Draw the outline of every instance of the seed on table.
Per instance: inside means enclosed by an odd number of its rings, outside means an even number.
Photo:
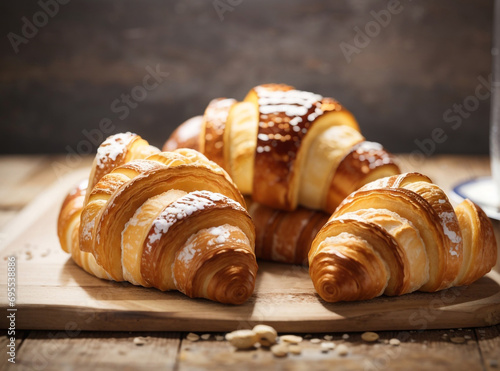
[[[298,345],[293,344],[288,347],[289,352],[296,355],[301,354],[302,348]]]
[[[472,339],[470,335],[466,335],[465,334],[464,339],[468,340]]]
[[[361,335],[362,340],[366,341],[367,342],[374,342],[378,340],[379,339],[379,335],[377,333],[373,332],[366,332]]]
[[[280,335],[280,340],[283,342],[294,344],[298,344],[298,343],[302,342],[303,338],[299,336],[293,335],[282,335],[281,337]]]
[[[343,340],[345,340],[349,339],[350,335],[349,337],[349,334],[343,334],[342,337]]]
[[[393,338],[389,340],[389,344],[393,346],[399,346],[401,342],[400,341],[400,340],[396,338]]]
[[[232,345],[238,349],[248,349],[254,346],[258,341],[258,336],[254,331],[250,330],[239,330],[226,334],[226,338]]]
[[[313,344],[317,344],[321,343],[321,339],[317,338],[313,338],[309,341]]]
[[[288,346],[283,344],[276,344],[271,347],[271,351],[275,357],[285,357],[288,353]]]
[[[210,334],[202,334],[201,337],[202,340],[209,340],[211,336]]]
[[[335,348],[335,344],[332,342],[323,342],[321,345],[321,347],[329,350],[333,350]]]
[[[200,336],[194,333],[189,333],[186,337],[187,340],[190,341],[194,342],[199,340],[200,338]]]
[[[137,346],[141,346],[146,344],[147,340],[146,338],[142,337],[136,337],[133,339],[133,343]]]
[[[222,335],[215,335],[215,340],[218,341],[222,341],[226,338]]]
[[[257,334],[258,340],[258,341],[262,346],[269,347],[275,344],[277,338],[277,334],[276,330],[272,327],[267,325],[256,325],[253,329],[253,331]]]
[[[465,338],[463,337],[454,337],[450,338],[450,341],[457,344],[460,344],[465,342]]]
[[[331,341],[333,338],[334,337],[330,335],[326,335],[322,338],[324,338],[324,340]]]
[[[349,352],[349,351],[348,347],[344,344],[341,344],[336,347],[336,353],[340,356],[346,356]]]

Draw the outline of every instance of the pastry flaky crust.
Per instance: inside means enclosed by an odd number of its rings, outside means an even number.
[[[62,248],[71,254],[76,263],[88,272],[99,277],[120,281],[126,280],[134,284],[166,290],[178,290],[191,297],[202,297],[223,303],[240,304],[247,300],[254,291],[257,268],[255,253],[255,232],[253,223],[245,207],[244,199],[226,172],[219,166],[198,152],[190,149],[180,149],[173,152],[160,152],[153,149],[140,137],[129,133],[125,136],[130,139],[120,155],[115,151],[108,151],[106,165],[108,172],[104,174],[96,160],[89,183],[93,184],[95,175],[100,170],[101,178],[96,180],[94,186],[86,191],[86,184],[78,185],[67,197],[62,206],[58,222],[58,234]],[[105,147],[123,137],[123,133],[109,138],[103,143]],[[97,154],[104,152],[101,147]]]
[[[316,210],[321,210],[332,213],[342,200],[353,191],[377,178],[399,174],[399,170],[392,156],[378,144],[365,141],[352,114],[334,99],[295,89],[291,86],[280,84],[268,84],[254,87],[242,102],[223,98],[211,101],[203,115],[192,118],[180,126],[165,143],[164,151],[182,147],[198,149],[210,159],[222,166],[231,176],[242,193],[251,196],[254,201],[267,206],[287,211],[294,210],[300,205]]]
[[[497,249],[492,224],[483,211],[469,200],[464,201],[454,210],[445,193],[426,176],[416,173],[409,173],[377,180],[364,186],[346,198],[314,239],[309,255],[310,274],[317,292],[325,300],[331,302],[369,299],[381,295],[400,295],[418,290],[432,292],[455,286],[468,285],[488,273],[497,261]]]
[[[289,212],[268,207],[259,203],[253,202],[247,198],[248,210],[255,224],[256,232],[256,256],[260,259],[284,263],[307,265],[307,258],[310,246],[316,235],[323,225],[328,221],[329,215],[320,211],[315,211],[300,207],[294,211]]]

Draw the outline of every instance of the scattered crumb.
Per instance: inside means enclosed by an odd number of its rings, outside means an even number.
[[[41,253],[41,257],[46,257],[51,253],[49,252],[51,251],[47,250]]]
[[[379,339],[379,335],[377,333],[373,332],[366,332],[361,335],[362,340],[366,341],[367,342],[374,342],[378,340]]]
[[[211,336],[211,334],[203,334],[200,336],[202,340],[209,340]]]
[[[30,260],[34,257],[33,256],[31,252],[32,251],[27,251],[25,252],[26,256],[26,260]]]
[[[289,352],[293,354],[297,355],[301,354],[302,350],[302,349],[299,345],[293,344],[288,347]]]
[[[389,341],[389,344],[393,346],[399,346],[401,343],[399,339],[395,338],[391,338]]]
[[[449,335],[445,333],[441,336],[445,338],[449,336]]]
[[[343,340],[345,340],[349,339],[350,335],[349,337],[349,334],[343,334],[342,337]]]
[[[194,342],[199,340],[200,338],[200,336],[194,333],[189,333],[186,337],[187,340]]]
[[[389,344],[389,339],[384,339],[383,342],[385,344]]]
[[[293,344],[297,344],[301,342],[302,342],[303,338],[299,336],[293,335],[281,335],[280,338],[281,342],[289,343]]]
[[[336,347],[336,353],[340,356],[346,356],[349,352],[349,351],[348,347],[344,344],[341,344]]]
[[[321,343],[321,339],[317,338],[313,338],[309,341],[313,344],[317,344]]]
[[[133,339],[133,343],[137,346],[141,346],[146,344],[148,339],[144,337],[136,337]]]
[[[467,340],[469,340],[473,338],[469,335],[465,335],[464,338]]]
[[[312,337],[312,335],[310,334],[306,334],[304,337],[304,339],[311,339]]]
[[[283,344],[276,344],[271,347],[271,351],[275,357],[285,357],[288,353],[288,346],[287,346]]]
[[[335,344],[332,342],[323,342],[322,344],[321,342],[321,347],[329,350],[333,350],[335,348]]]
[[[465,342],[465,338],[463,337],[454,337],[450,338],[450,341],[457,344],[460,344]]]
[[[226,338],[222,335],[216,335],[215,338],[216,341],[222,341]]]
[[[329,335],[325,335],[323,338],[324,340],[331,341],[333,338],[333,336]]]
[[[410,339],[411,344],[412,343],[415,343],[417,341],[414,339]]]
[[[451,334],[452,333],[456,331],[454,329],[450,329]]]

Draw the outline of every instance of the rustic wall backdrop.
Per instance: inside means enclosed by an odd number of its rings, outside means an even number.
[[[107,131],[134,131],[160,146],[175,127],[189,117],[201,113],[211,98],[225,96],[242,99],[249,88],[259,83],[282,82],[337,98],[357,116],[366,138],[382,142],[394,152],[488,153],[489,98],[488,83],[491,66],[491,44],[493,1],[479,0],[324,1],[320,0],[181,0],[175,1],[153,0],[43,0],[35,1],[3,1],[0,6],[0,135],[3,140],[1,153],[20,153],[84,151],[85,132],[96,134],[100,124]]]

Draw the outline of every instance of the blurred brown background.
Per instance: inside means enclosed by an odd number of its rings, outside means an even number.
[[[336,98],[356,114],[366,138],[381,142],[393,152],[426,151],[430,153],[488,153],[489,91],[481,81],[487,81],[491,70],[491,45],[493,1],[481,0],[346,1],[250,0],[184,0],[172,1],[150,0],[60,0],[43,0],[44,6],[34,1],[3,1],[0,6],[0,121],[3,153],[65,153],[71,150],[88,151],[79,146],[85,138],[83,130],[92,131],[104,119],[112,123],[114,132],[133,130],[156,145],[161,145],[175,127],[191,116],[202,113],[211,98],[226,96],[242,99],[251,86],[267,82],[281,82]],[[147,67],[168,75],[156,86],[148,79],[150,90],[143,88],[143,80],[149,73]],[[432,145],[428,140],[436,128],[441,128],[443,133]]]

